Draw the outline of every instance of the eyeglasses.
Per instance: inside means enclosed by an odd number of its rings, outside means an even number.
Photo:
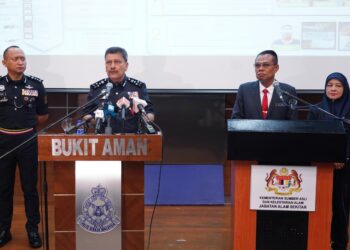
[[[263,63],[256,63],[255,62],[254,67],[257,69],[261,67],[264,68],[268,68],[268,67],[276,65],[277,64]]]

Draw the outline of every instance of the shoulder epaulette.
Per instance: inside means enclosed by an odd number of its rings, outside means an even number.
[[[143,86],[145,83],[139,80],[129,77],[128,79],[130,83],[131,83],[139,87]]]
[[[103,79],[98,81],[90,85],[92,86],[90,86],[92,89],[96,89],[106,84],[107,84],[108,80],[109,79],[105,78]]]
[[[28,78],[37,82],[42,83],[43,81],[43,80],[37,77],[31,75],[27,75]]]

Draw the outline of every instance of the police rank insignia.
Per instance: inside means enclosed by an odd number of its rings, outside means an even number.
[[[29,89],[33,89],[34,87],[29,84],[24,86],[26,87],[24,88]]]
[[[91,190],[92,195],[87,198],[84,202],[82,206],[82,215],[78,216],[77,220],[77,224],[83,229],[91,233],[98,234],[106,233],[111,231],[120,225],[121,221],[116,214],[115,209],[111,201],[107,196],[108,191],[104,186],[98,185],[97,187],[93,187]]]

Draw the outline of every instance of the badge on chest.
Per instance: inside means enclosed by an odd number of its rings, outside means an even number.
[[[22,89],[22,96],[33,97],[38,97],[38,90],[32,89]]]

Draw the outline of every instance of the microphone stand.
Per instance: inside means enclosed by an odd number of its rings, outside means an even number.
[[[152,125],[150,125],[147,116],[140,110],[138,113],[138,114],[140,121],[140,134],[141,132],[141,131],[146,132],[148,134],[156,134],[156,131]]]
[[[108,114],[107,121],[107,126],[105,128],[105,134],[111,135],[112,133],[112,128],[110,124],[111,118],[110,114],[109,116]]]
[[[113,119],[116,115],[117,114],[113,111],[111,111],[108,109],[106,113],[106,116],[107,124],[105,128],[105,134],[109,134],[110,135],[112,134],[111,119],[112,117]]]
[[[64,120],[65,119],[79,111],[88,106],[98,99],[107,94],[106,92],[102,91],[101,93],[80,107],[77,108],[69,113],[63,117],[52,123],[40,130],[36,132],[29,138],[18,145],[12,149],[0,156],[0,159],[2,159],[24,145],[35,139],[39,134],[43,134],[44,133],[49,129],[53,127]],[[48,217],[48,187],[46,175],[46,164],[45,161],[43,165],[44,169],[43,188],[44,192],[45,220],[45,249],[49,250],[49,238]]]
[[[79,111],[84,108],[88,106],[92,103],[98,99],[102,96],[106,94],[105,92],[101,92],[101,93],[83,105],[77,108],[69,113],[63,117],[45,127],[37,132],[32,136],[17,146],[0,156],[0,160],[1,159],[13,152],[22,146],[29,142],[35,138],[40,134],[42,134],[44,133],[49,129],[53,127],[64,120],[65,119]]]
[[[287,91],[284,90],[280,88],[280,92],[281,90],[282,94],[284,94],[288,96],[293,99],[297,100],[297,101],[302,103],[306,105],[309,109],[311,107],[315,107],[315,108],[323,113],[328,115],[349,125],[350,125],[350,120],[343,118],[337,116],[333,114],[326,110],[325,110],[317,105],[312,104],[292,94]]]
[[[121,127],[121,134],[125,134],[125,115],[126,109],[125,105],[123,105],[120,112],[121,112],[121,118],[122,122]]]

